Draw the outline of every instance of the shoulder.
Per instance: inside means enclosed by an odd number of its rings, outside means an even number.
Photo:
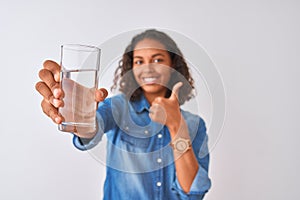
[[[194,114],[188,111],[182,110],[181,111],[182,115],[184,118],[186,122],[189,127],[197,126],[197,128],[204,129],[206,129],[205,123],[204,119],[200,116],[196,114]]]
[[[189,133],[192,140],[197,140],[194,142],[201,144],[205,139],[207,135],[206,131],[206,127],[205,122],[202,117],[199,116],[188,111],[181,110],[182,115],[185,120],[188,127]]]

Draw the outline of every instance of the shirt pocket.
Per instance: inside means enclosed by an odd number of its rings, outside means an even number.
[[[124,147],[131,152],[146,152],[150,144],[150,138],[140,138],[131,136],[126,134],[122,134],[120,138],[121,142],[122,142],[122,146]]]

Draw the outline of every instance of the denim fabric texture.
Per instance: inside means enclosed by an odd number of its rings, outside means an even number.
[[[149,104],[143,95],[139,101],[128,101],[123,94],[119,94],[107,99],[99,104],[97,112],[98,132],[93,139],[86,141],[74,136],[73,141],[75,147],[81,150],[87,150],[96,146],[101,140],[104,134],[106,134],[107,140],[106,180],[104,186],[104,200],[163,200],[202,199],[211,186],[211,182],[208,175],[209,159],[206,128],[204,120],[199,116],[186,111],[181,110],[182,115],[187,123],[192,143],[192,147],[198,161],[199,169],[194,179],[189,193],[185,193],[182,189],[177,179],[173,153],[170,144],[170,135],[167,127],[161,124],[153,122],[149,117]]]

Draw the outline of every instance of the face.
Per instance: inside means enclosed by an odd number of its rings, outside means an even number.
[[[134,76],[137,82],[141,87],[145,95],[149,95],[164,96],[167,90],[166,87],[170,79],[171,75],[171,59],[169,53],[166,51],[164,46],[159,42],[155,40],[149,39],[144,39],[137,44],[133,52],[133,70]]]

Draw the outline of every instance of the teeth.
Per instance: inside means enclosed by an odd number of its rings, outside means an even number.
[[[143,78],[144,82],[152,82],[156,80],[158,78],[150,77],[148,78]]]

